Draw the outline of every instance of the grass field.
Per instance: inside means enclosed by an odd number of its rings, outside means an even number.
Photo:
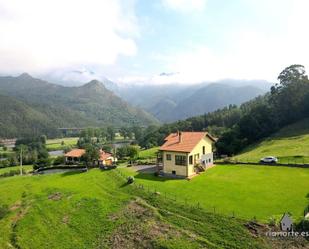
[[[156,158],[156,153],[158,152],[159,148],[160,147],[155,147],[148,149],[139,151],[139,156],[137,156],[141,159],[151,159]]]
[[[291,212],[296,219],[302,216],[305,208],[309,205],[309,201],[308,197],[309,191],[309,169],[278,167],[256,166],[220,166],[215,167],[196,177],[190,181],[186,180],[169,179],[156,177],[151,174],[143,174],[134,172],[128,168],[120,169],[130,175],[134,175],[137,182],[156,190],[162,192],[163,195],[167,194],[180,200],[199,204],[211,211],[215,206],[216,212],[227,214],[234,214],[249,219],[255,217],[259,220],[266,221],[271,217],[277,218],[281,217],[284,212]]]
[[[296,163],[300,164],[305,163],[309,163],[309,118],[302,121],[286,127],[275,134],[271,137],[249,147],[239,155],[233,158],[239,161],[250,162],[259,162],[260,159],[267,156],[274,156],[278,157],[280,163]]]
[[[12,167],[0,168],[0,175],[4,173],[8,172],[12,170],[20,170],[20,166],[16,166]],[[25,165],[23,166],[23,170],[25,170],[27,172],[29,172],[33,170],[33,166],[31,165]]]
[[[129,185],[113,171],[102,172],[96,169],[86,173],[78,174],[69,173],[40,176],[30,176],[5,178],[0,180],[0,205],[2,209],[0,220],[0,248],[4,249],[11,248],[39,248],[159,248],[237,248],[241,249],[252,248],[272,248],[266,238],[254,238],[243,224],[245,221],[216,214],[208,213],[201,209],[195,209],[172,202],[159,196],[135,189]],[[191,189],[193,196],[197,190]],[[7,213],[2,211],[8,206]],[[196,178],[197,182],[204,178]],[[180,184],[189,183],[184,181]]]
[[[46,143],[46,146],[49,151],[56,150],[62,150],[66,148],[68,146],[72,147],[76,147],[78,139],[77,137],[72,137],[74,138],[68,138],[52,139],[48,139]],[[64,142],[64,145],[62,145],[62,142]]]

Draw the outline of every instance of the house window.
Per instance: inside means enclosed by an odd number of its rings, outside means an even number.
[[[203,146],[203,155],[205,155],[205,146]]]
[[[193,156],[191,156],[193,155],[189,156],[189,164],[193,164]]]
[[[186,166],[187,164],[186,160],[186,156],[179,155],[175,155],[175,165]]]
[[[171,158],[171,154],[166,154],[166,160],[169,160],[170,162]]]
[[[172,174],[175,175],[176,175],[176,171],[172,171]]]

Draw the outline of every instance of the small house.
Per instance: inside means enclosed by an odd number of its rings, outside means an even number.
[[[100,166],[104,165],[102,166],[109,166],[113,165],[114,162],[117,162],[117,158],[115,157],[113,157],[113,155],[109,153],[105,152],[102,150],[100,150],[100,156],[98,160],[98,165]]]
[[[165,142],[160,148],[162,155],[163,171],[164,175],[183,177],[190,177],[213,166],[213,159],[212,144],[217,140],[207,132],[178,132],[176,133],[172,133],[165,138]]]
[[[80,163],[81,161],[82,156],[87,152],[83,149],[74,149],[70,151],[64,155],[65,159],[65,162],[68,163]]]
[[[115,162],[117,161],[117,158],[113,157],[113,155],[102,150],[99,151],[99,156],[98,160],[94,161],[94,165],[102,166],[110,166]],[[69,164],[80,163],[82,156],[87,152],[83,149],[74,149],[64,155],[65,157],[65,162]]]

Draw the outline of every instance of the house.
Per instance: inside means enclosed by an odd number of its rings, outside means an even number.
[[[117,161],[117,158],[114,158],[113,155],[102,150],[100,150],[99,153],[99,159],[94,162],[94,164],[99,166],[103,165],[104,166],[109,166],[113,164],[113,163]],[[87,152],[83,149],[74,149],[64,155],[65,157],[65,162],[69,164],[70,163],[80,163],[82,156]]]
[[[81,159],[81,158],[85,153],[86,151],[83,149],[74,149],[70,151],[64,155],[65,159],[65,162],[68,163],[80,163]]]
[[[293,222],[290,216],[286,213],[285,213],[281,219],[280,222],[280,226],[282,231],[292,231],[293,227]]]
[[[113,157],[113,155],[109,153],[105,152],[102,150],[100,150],[100,156],[98,160],[98,165],[100,166],[104,165],[102,166],[110,166],[115,162],[117,162],[117,158],[115,157]]]
[[[164,175],[176,176],[181,177],[188,177],[192,176],[213,166],[213,160],[212,145],[216,140],[207,132],[179,132],[171,134],[165,138],[165,143],[159,148],[162,154],[163,170]]]

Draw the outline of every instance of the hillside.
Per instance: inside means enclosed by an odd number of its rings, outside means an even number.
[[[65,87],[53,84],[34,78],[27,74],[23,74],[18,77],[0,77],[0,88],[1,94],[12,97],[18,101],[18,105],[24,105],[25,109],[16,111],[13,105],[17,105],[16,101],[5,108],[0,110],[0,116],[5,117],[10,120],[17,115],[18,111],[22,111],[29,118],[25,118],[24,124],[21,122],[22,116],[16,122],[4,123],[2,132],[0,130],[0,136],[14,137],[26,134],[43,133],[50,135],[55,134],[58,127],[78,127],[108,125],[113,125],[117,127],[123,126],[142,125],[156,124],[158,121],[152,116],[141,109],[137,108],[131,106],[106,88],[103,84],[95,80],[79,87]],[[23,125],[34,128],[31,130],[27,129],[22,131]],[[10,102],[7,97],[3,102]],[[31,119],[31,112],[35,116]],[[40,123],[35,121],[39,119]]]
[[[82,174],[67,173],[43,176],[13,177],[0,180],[1,213],[0,222],[0,248],[19,248],[23,249],[32,248],[126,248],[236,248],[242,249],[249,248],[273,248],[264,236],[253,236],[245,226],[246,221],[236,218],[206,212],[202,209],[187,205],[181,205],[176,202],[143,190],[138,190],[124,184],[124,179],[118,176],[114,171],[102,172],[96,169]]]
[[[258,162],[262,157],[269,156],[275,156],[279,158],[279,162],[284,163],[309,163],[309,118],[303,120],[293,124],[285,127],[270,137],[263,140],[257,143],[246,148],[243,152],[236,156],[234,158],[240,161]]]
[[[35,135],[47,134],[54,137],[57,133],[57,128],[69,125],[74,126],[81,126],[89,124],[89,123],[85,118],[76,116],[76,114],[68,111],[64,109],[61,110],[52,108],[47,106],[43,108],[43,106],[33,106],[29,105],[22,101],[18,100],[13,97],[4,96],[0,95],[0,104],[1,108],[0,113],[0,137],[9,137],[26,136],[30,134]]]

